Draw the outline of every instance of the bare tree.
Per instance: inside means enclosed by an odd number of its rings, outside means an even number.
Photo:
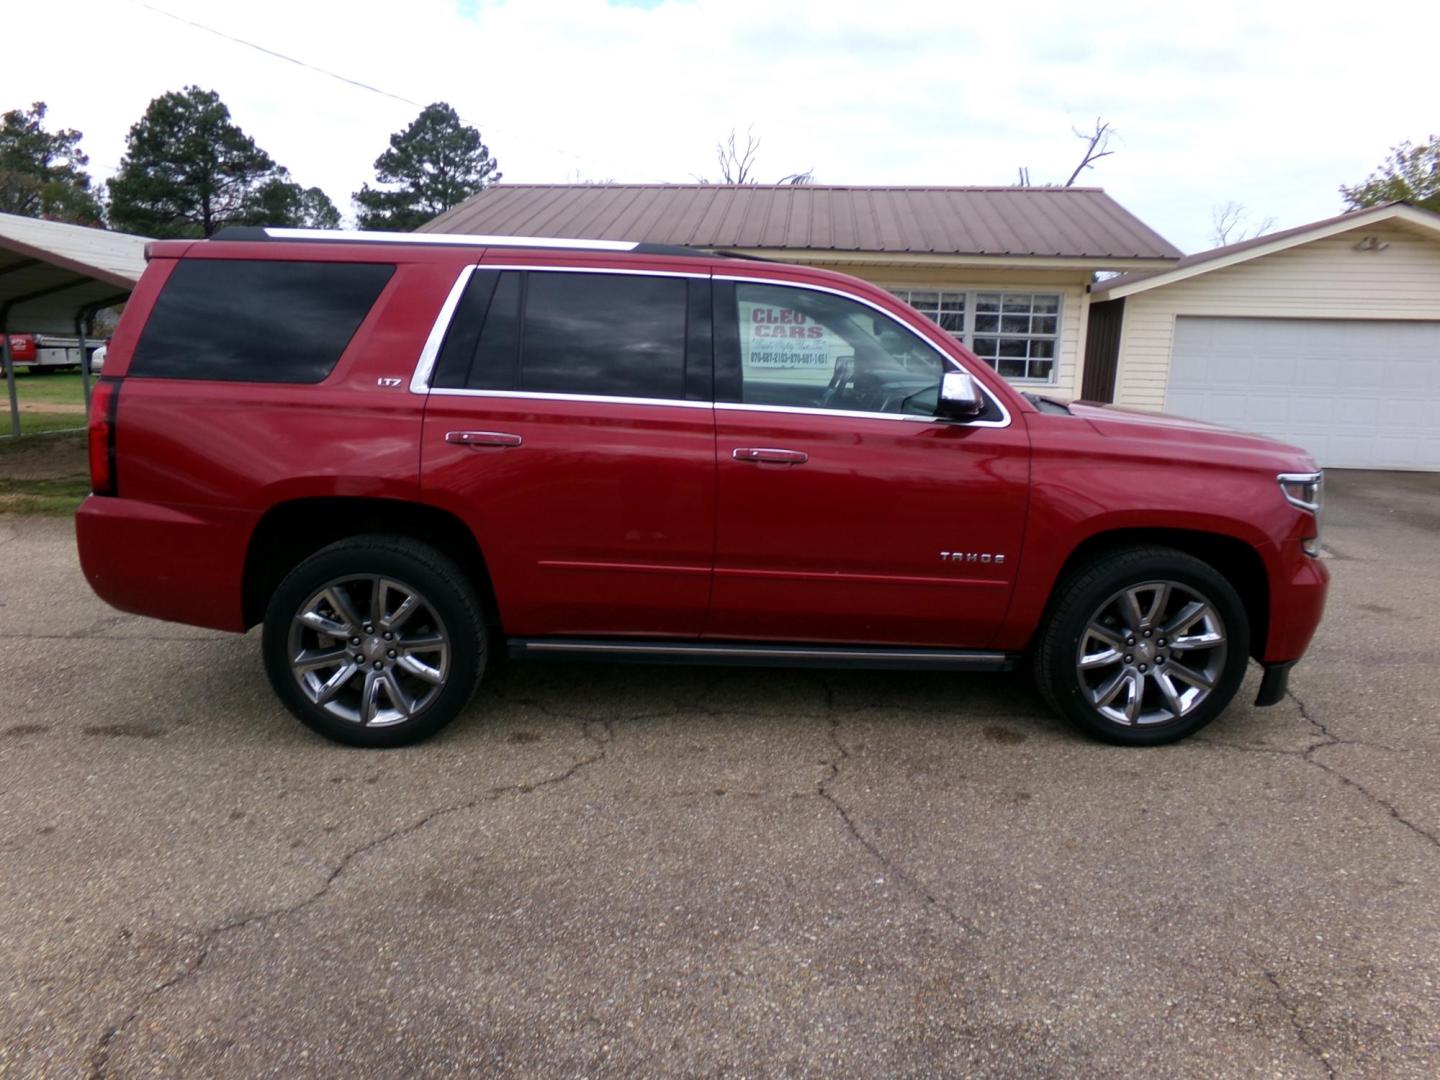
[[[601,178],[590,178],[585,176],[580,169],[577,168],[572,171],[572,177],[569,183],[582,186],[611,186],[617,182],[613,177]]]
[[[1212,207],[1212,226],[1211,241],[1218,247],[1254,238],[1269,232],[1275,224],[1274,216],[1268,216],[1256,222],[1251,220],[1244,204],[1232,200]]]
[[[1109,149],[1109,144],[1114,132],[1110,123],[1097,116],[1094,131],[1089,133],[1071,128],[1076,137],[1087,143],[1086,149],[1079,163],[1065,183],[1065,187],[1073,186],[1076,180],[1085,169],[1092,168],[1095,162],[1107,156],[1111,156],[1115,152]]]
[[[737,145],[737,136],[733,127],[726,140],[717,143],[716,150],[717,162],[720,169],[722,184],[745,185],[757,183],[754,177],[755,160],[761,142],[753,134],[753,127],[748,127],[745,147],[741,150]]]
[[[1062,186],[1067,187],[1073,186],[1083,171],[1093,167],[1095,162],[1114,153],[1109,147],[1110,142],[1115,133],[1113,126],[1102,118],[1097,116],[1093,132],[1085,132],[1072,127],[1074,135],[1086,143],[1086,149],[1080,161]],[[1017,186],[1028,187],[1032,185],[1028,166],[1021,166],[1018,170]]]
[[[736,133],[733,128],[726,139],[716,142],[716,156],[720,171],[720,183],[731,185],[755,185],[759,183],[755,173],[758,150],[762,141],[753,135],[753,125],[747,128],[746,142],[743,148],[739,146]],[[779,185],[803,185],[814,183],[814,169],[788,174],[775,181]],[[711,182],[707,177],[691,174],[698,183],[707,184]]]

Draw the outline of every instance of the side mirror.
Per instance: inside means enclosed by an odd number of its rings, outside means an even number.
[[[984,399],[976,381],[969,373],[952,371],[943,375],[936,411],[938,417],[954,419],[973,419],[984,410]]]

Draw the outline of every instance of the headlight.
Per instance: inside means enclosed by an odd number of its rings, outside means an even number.
[[[1277,479],[1286,500],[1296,507],[1318,515],[1322,505],[1323,472],[1293,473],[1279,474]]]
[[[1277,480],[1285,499],[1291,504],[1314,515],[1315,523],[1313,534],[1302,539],[1302,547],[1306,554],[1317,559],[1320,555],[1320,545],[1319,540],[1321,511],[1323,503],[1323,472],[1279,474]]]

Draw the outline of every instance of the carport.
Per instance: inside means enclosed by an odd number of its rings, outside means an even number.
[[[80,338],[82,362],[85,357],[85,337],[92,331],[95,314],[128,298],[145,267],[144,248],[150,238],[0,213],[0,351],[9,398],[11,437],[20,435],[20,422],[9,336],[11,332],[73,334]],[[89,398],[89,363],[81,362],[82,379],[87,407]]]

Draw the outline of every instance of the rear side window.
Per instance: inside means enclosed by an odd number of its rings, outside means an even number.
[[[676,399],[685,398],[687,326],[687,280],[679,278],[595,273],[479,271],[475,274],[451,326],[436,372],[436,386],[624,397]],[[457,361],[459,352],[469,353],[468,375]]]
[[[630,397],[684,398],[686,283],[683,279],[599,274],[530,273],[528,279],[523,321],[520,381],[521,389]]]
[[[382,264],[190,259],[177,264],[144,327],[129,372],[138,376],[257,382],[313,383],[323,380],[331,371],[393,273],[394,265]]]

